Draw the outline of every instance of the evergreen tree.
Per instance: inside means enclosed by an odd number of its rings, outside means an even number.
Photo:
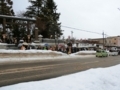
[[[13,16],[14,14],[14,12],[12,8],[13,2],[10,0],[0,0],[0,15],[8,15]],[[3,22],[3,19],[0,19],[0,24],[4,23]],[[7,19],[7,21],[11,21],[9,20]]]
[[[59,37],[60,37],[61,34],[62,36],[61,29],[61,25],[60,27],[61,23],[58,22],[59,20],[60,13],[57,13],[57,6],[54,1],[55,0],[47,0],[45,3],[44,8],[42,10],[42,14],[48,18],[47,26],[46,30],[41,33],[45,33],[43,35],[46,37],[50,37],[52,35],[54,39],[55,35],[56,33],[58,38]]]
[[[59,19],[60,13],[55,12],[57,11],[57,6],[53,0],[37,0],[35,1],[30,1],[30,2],[32,5],[28,7],[26,13],[25,11],[24,16],[33,18],[34,17],[40,17],[41,21],[40,20],[40,24],[44,24],[45,26],[46,27],[42,30],[43,29],[38,26],[44,26],[42,25],[37,25],[39,29],[39,34],[42,34],[44,38],[48,38],[52,35],[55,36],[55,31],[56,33],[57,34],[62,35],[61,30],[60,23],[58,23]]]
[[[5,15],[14,16],[14,12],[12,8],[13,2],[10,0],[0,0],[0,15]],[[7,23],[6,28],[11,28],[11,26],[12,25],[8,24]],[[6,22],[11,22],[13,20],[9,19],[6,19]],[[0,22],[0,24],[3,24],[3,19],[1,17]],[[4,32],[5,34],[5,31]]]
[[[39,17],[41,14],[41,10],[43,6],[43,1],[45,0],[35,0],[37,1],[33,0],[35,1],[29,1],[31,4],[32,5],[28,7],[27,10],[24,14],[24,16],[28,17],[32,17],[30,18],[37,16]]]
[[[10,0],[0,0],[0,15],[12,15],[10,16],[14,15],[14,12],[12,8],[13,2]]]

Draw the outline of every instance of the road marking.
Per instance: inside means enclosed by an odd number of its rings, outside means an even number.
[[[80,64],[85,64],[96,63],[100,62],[101,61],[96,61],[92,62],[88,62],[82,63]]]
[[[92,61],[81,63],[83,62],[75,62],[65,63],[52,65],[39,66],[35,67],[19,68],[9,69],[0,71],[0,75],[3,74],[15,73],[19,72],[23,72],[35,70],[43,70],[53,68],[60,66],[62,67],[63,66],[73,64],[78,64],[82,65],[95,63],[102,62],[104,61],[98,60],[100,61],[96,60],[98,61]],[[116,59],[118,60],[107,60],[108,62],[111,61],[120,61],[120,60]]]
[[[66,63],[64,64],[63,62],[62,64],[48,65],[42,66],[32,67],[22,68],[12,69],[4,70],[0,72],[0,75],[5,74],[13,73],[24,72],[35,70],[41,70],[39,69],[44,70],[56,67],[61,66],[61,67],[67,65],[74,64],[73,63]],[[99,61],[96,61],[92,62],[87,62],[83,63],[79,62],[80,65],[87,64],[101,62]],[[78,64],[78,62],[74,62],[75,65],[76,64]]]
[[[67,63],[63,64],[65,63],[60,64],[50,65],[40,66],[34,67],[20,68],[11,69],[5,70],[0,71],[0,75],[5,74],[13,73],[24,72],[36,70],[44,70],[57,67],[60,66],[62,66],[60,67],[68,65],[73,64],[71,65],[76,64],[78,64],[78,62],[73,62],[75,63]],[[81,63],[80,61],[79,63]]]

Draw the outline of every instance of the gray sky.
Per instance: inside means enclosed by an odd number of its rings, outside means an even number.
[[[60,17],[60,21],[64,27],[65,26],[81,29],[83,30],[87,30],[89,31],[101,33],[104,31],[107,35],[112,36],[116,36],[120,35],[120,10],[117,9],[120,8],[120,0],[55,0],[55,1],[58,6],[58,10],[57,12],[61,13]],[[97,34],[91,33],[75,30],[70,29],[62,27],[62,28],[64,31],[64,36],[67,37],[70,35],[71,37],[71,31],[73,31],[73,37],[78,38],[76,39],[80,39],[97,38],[102,37],[102,34],[101,35]],[[26,7],[31,4],[27,2],[29,1],[27,0],[13,0],[14,4],[13,7],[15,11],[16,12],[21,11],[25,11]]]

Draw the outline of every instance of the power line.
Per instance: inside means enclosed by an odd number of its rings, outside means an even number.
[[[102,33],[95,32],[86,30],[76,28],[65,26],[62,25],[61,27],[72,29],[76,30],[81,31],[92,33],[93,33],[97,34],[102,35]]]

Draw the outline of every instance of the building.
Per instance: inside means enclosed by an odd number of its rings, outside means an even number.
[[[100,44],[101,44],[107,47],[120,47],[120,36],[110,36],[112,37],[100,38],[90,39],[88,40],[94,41],[98,41],[99,43]]]
[[[108,37],[106,40],[106,46],[115,46],[120,47],[120,36],[115,36],[113,37]]]

